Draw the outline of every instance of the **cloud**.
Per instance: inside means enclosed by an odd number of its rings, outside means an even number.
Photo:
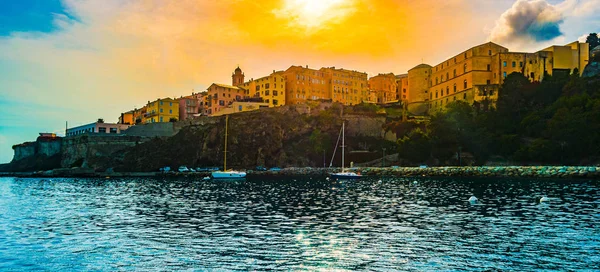
[[[563,16],[559,9],[544,0],[519,0],[514,3],[512,7],[503,13],[492,30],[490,37],[492,41],[504,44],[508,44],[549,41],[562,35],[560,26],[563,22]]]

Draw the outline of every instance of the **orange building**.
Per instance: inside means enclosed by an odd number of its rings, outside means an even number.
[[[326,72],[319,70],[310,69],[308,66],[304,67],[298,66],[292,66],[282,73],[286,86],[285,96],[286,104],[297,104],[305,102],[309,100],[331,100],[330,83],[330,78]]]
[[[211,115],[216,113],[220,110],[228,106],[234,102],[234,101],[243,99],[247,96],[244,90],[238,87],[223,84],[213,83],[207,90],[207,97],[206,114]]]
[[[370,90],[376,94],[377,100],[376,102],[381,104],[395,102],[399,100],[396,97],[397,87],[396,78],[393,73],[389,73],[385,74],[380,74],[376,76],[370,78],[368,82]]]
[[[244,83],[238,87],[243,89],[246,93],[246,96],[253,98],[262,98],[263,102],[269,104],[269,107],[274,107],[281,106],[286,104],[286,82],[283,75],[282,71],[277,72],[273,71],[271,75],[264,77],[256,79],[252,79],[249,81]]]
[[[407,100],[409,96],[408,91],[409,91],[408,84],[408,74],[403,74],[399,75],[396,75],[396,95],[395,99],[398,100],[407,101]]]

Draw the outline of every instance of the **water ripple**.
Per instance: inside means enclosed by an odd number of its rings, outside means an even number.
[[[138,270],[142,271],[185,270],[330,270],[342,271],[363,270],[385,271],[394,270],[451,270],[470,271],[493,270],[600,270],[600,232],[596,230],[600,220],[599,181],[559,181],[551,180],[392,178],[339,182],[322,179],[250,179],[246,181],[221,182],[186,179],[34,179],[0,178],[0,270]],[[467,200],[474,195],[480,200],[473,204]],[[550,200],[539,203],[543,195]]]

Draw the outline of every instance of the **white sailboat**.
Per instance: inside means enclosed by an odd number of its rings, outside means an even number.
[[[342,127],[342,156],[342,162],[341,167],[342,171],[337,173],[332,173],[331,176],[332,178],[341,179],[358,179],[362,176],[360,174],[352,172],[346,172],[345,169],[344,161],[345,153],[344,154],[345,146],[345,122],[344,120]]]
[[[224,146],[224,164],[223,171],[215,171],[211,173],[213,179],[242,179],[246,177],[246,172],[242,171],[240,171],[228,170],[226,166],[227,154],[227,150],[228,128],[228,116],[230,115],[226,115],[225,139]]]

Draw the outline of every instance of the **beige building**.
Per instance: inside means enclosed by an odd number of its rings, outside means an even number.
[[[555,46],[533,53],[511,52],[506,48],[491,42],[476,46],[458,54],[432,67],[422,64],[408,71],[408,92],[407,99],[409,112],[416,114],[422,114],[426,112],[427,108],[431,111],[443,110],[450,102],[462,100],[470,104],[485,104],[494,105],[498,95],[499,88],[507,76],[514,72],[521,72],[532,81],[542,81],[546,73],[551,75],[556,72],[563,71],[571,73],[577,68],[580,74],[589,60],[588,45],[576,42],[563,46]]]
[[[397,87],[396,76],[392,73],[385,74],[379,74],[376,76],[370,78],[368,82],[370,91],[375,93],[376,97],[376,102],[381,104],[388,103],[396,102],[399,100],[396,96],[397,92]]]

